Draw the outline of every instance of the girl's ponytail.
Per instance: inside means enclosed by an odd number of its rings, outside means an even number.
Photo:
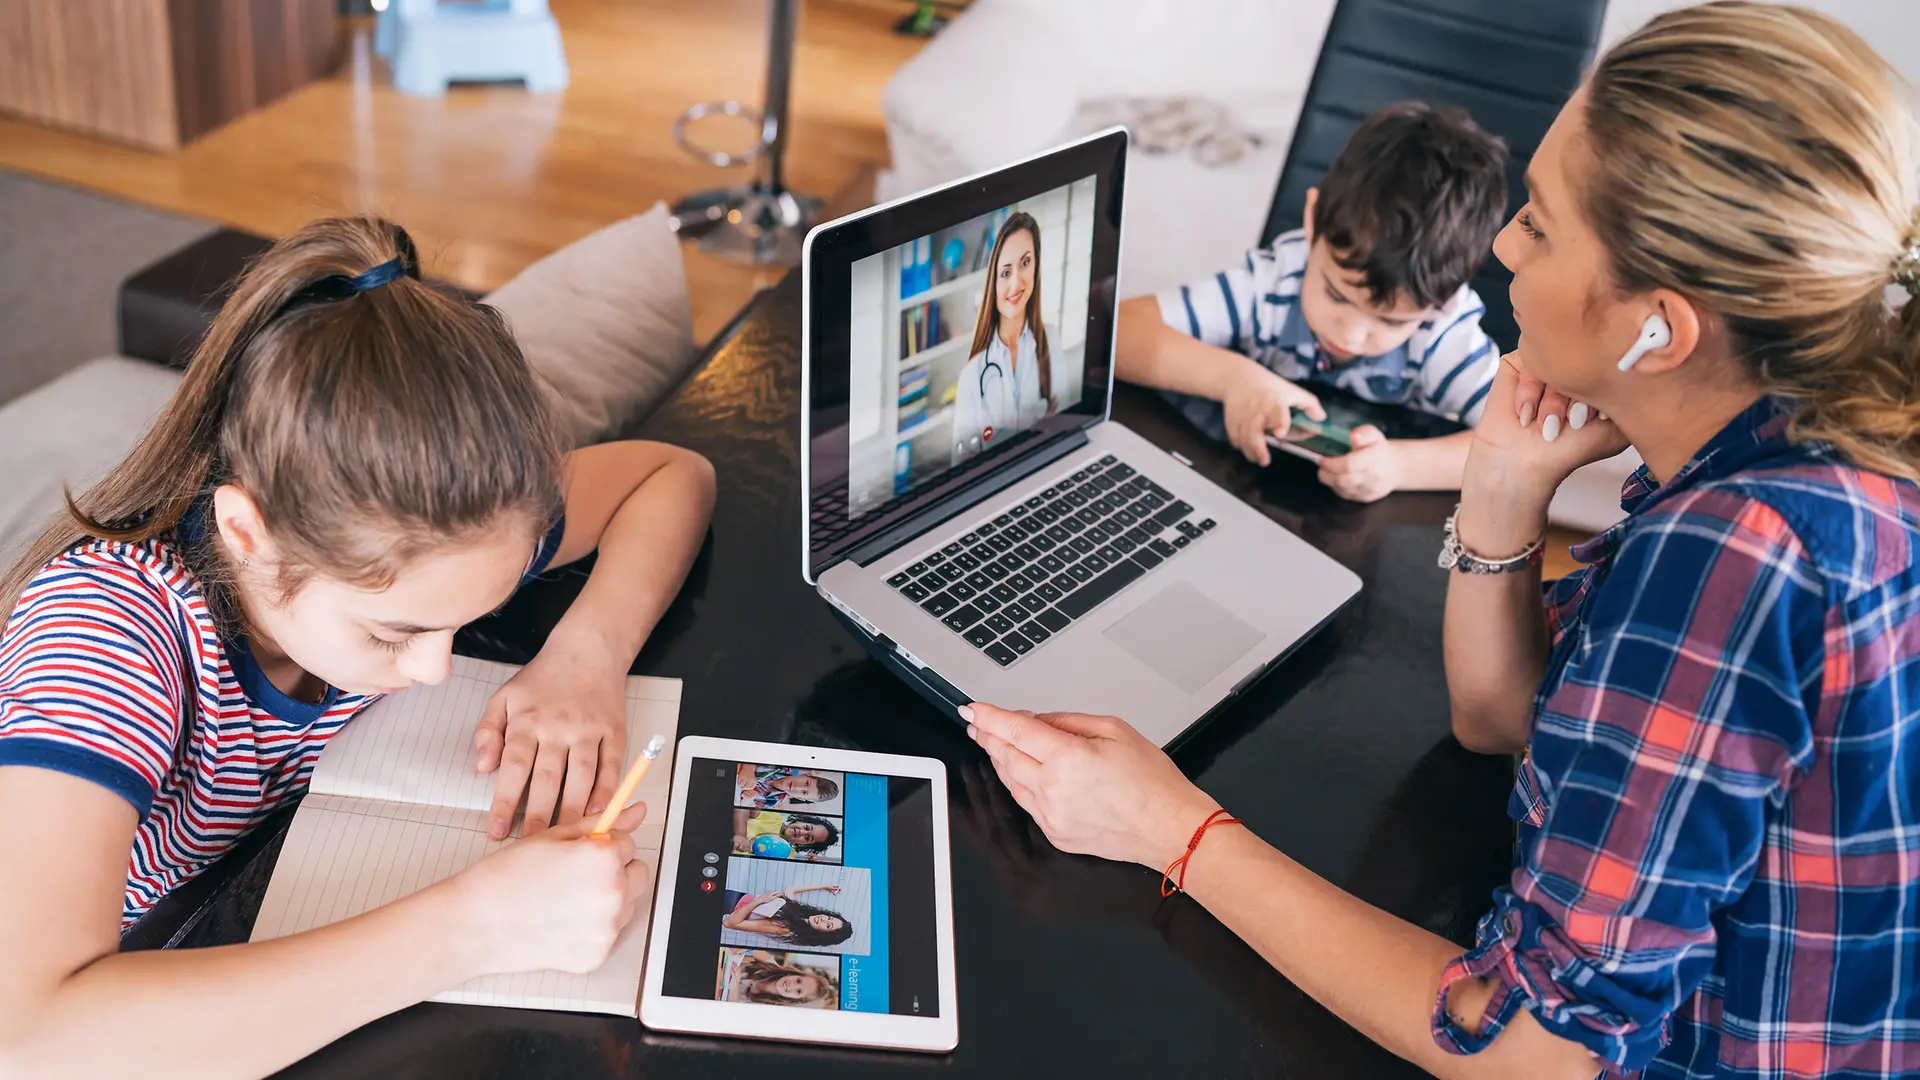
[[[404,230],[377,218],[318,220],[276,244],[246,271],[194,354],[175,394],[128,457],[78,497],[68,492],[66,514],[50,524],[0,580],[0,614],[11,610],[29,579],[64,551],[91,538],[136,542],[168,534],[212,487],[232,481],[249,491],[289,559],[281,585],[293,588],[315,568],[361,583],[379,583],[425,543],[477,531],[503,513],[520,512],[540,523],[558,503],[558,450],[530,372],[498,313],[420,281],[418,253]],[[341,283],[395,261],[402,274],[376,288],[349,288]],[[411,539],[396,545],[355,543],[352,533],[370,528]]]

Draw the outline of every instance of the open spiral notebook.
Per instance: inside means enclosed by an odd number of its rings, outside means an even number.
[[[418,686],[381,700],[356,717],[330,742],[313,773],[310,789],[286,837],[251,937],[266,940],[337,922],[398,899],[456,873],[513,840],[491,842],[485,833],[495,777],[475,772],[474,729],[491,694],[520,669],[514,666],[455,656],[450,676],[437,686]],[[605,965],[585,975],[540,971],[479,977],[432,998],[444,1002],[637,1015],[651,898],[643,896]],[[655,734],[667,736],[667,745],[634,796],[649,805],[648,820],[633,835],[640,857],[657,873],[682,688],[678,679],[628,677],[626,700],[629,760]]]

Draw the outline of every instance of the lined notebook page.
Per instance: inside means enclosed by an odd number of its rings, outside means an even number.
[[[311,777],[311,793],[485,810],[493,803],[494,775],[476,773],[478,756],[473,747],[474,731],[491,695],[520,669],[515,666],[455,656],[450,675],[437,686],[417,686],[379,701],[356,717],[332,739]],[[681,685],[678,679],[628,677],[626,692],[629,761],[655,733],[667,735],[670,747],[676,734]],[[669,790],[667,770],[650,770],[637,798],[662,808]]]
[[[438,687],[417,687],[383,700],[353,720],[329,745],[315,771],[312,786],[286,837],[251,937],[263,941],[340,921],[410,894],[463,869],[505,844],[488,840],[484,826],[492,795],[493,776],[475,776],[471,734],[490,694],[517,671],[515,667],[456,657],[452,675]],[[650,904],[644,896],[606,963],[593,973],[532,972],[481,977],[435,997],[436,1001],[636,1015]],[[630,756],[654,734],[666,735],[669,742],[636,794],[655,811],[634,836],[639,857],[657,873],[678,717],[679,680],[630,677],[626,688]]]

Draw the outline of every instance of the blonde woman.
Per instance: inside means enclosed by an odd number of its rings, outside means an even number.
[[[1467,951],[1354,899],[1230,822],[1200,829],[1219,806],[1120,720],[1073,715],[1032,718],[976,704],[974,729],[1012,792],[1061,848],[1164,867],[1183,856],[1184,888],[1301,987],[1381,1044],[1439,1076],[1862,1077],[1920,1074],[1920,621],[1920,232],[1915,123],[1902,87],[1867,43],[1829,18],[1791,7],[1725,2],[1664,14],[1611,50],[1559,117],[1529,166],[1529,203],[1497,240],[1524,337],[1497,381],[1470,454],[1451,553],[1480,572],[1451,575],[1445,655],[1457,737],[1477,750],[1525,754],[1509,808],[1520,824],[1514,868]],[[1541,595],[1537,554],[1551,494],[1574,469],[1632,444],[1648,465],[1625,489],[1626,521],[1577,553],[1589,566]]]

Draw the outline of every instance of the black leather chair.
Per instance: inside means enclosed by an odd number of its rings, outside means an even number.
[[[1465,108],[1484,129],[1505,138],[1509,149],[1509,214],[1526,199],[1522,175],[1541,138],[1593,59],[1607,0],[1338,0],[1320,52],[1261,240],[1263,244],[1300,224],[1307,189],[1317,184],[1361,120],[1380,108],[1397,101],[1420,100]],[[1508,297],[1509,273],[1490,257],[1472,283],[1488,308],[1482,324],[1504,349],[1514,348],[1518,337]]]

